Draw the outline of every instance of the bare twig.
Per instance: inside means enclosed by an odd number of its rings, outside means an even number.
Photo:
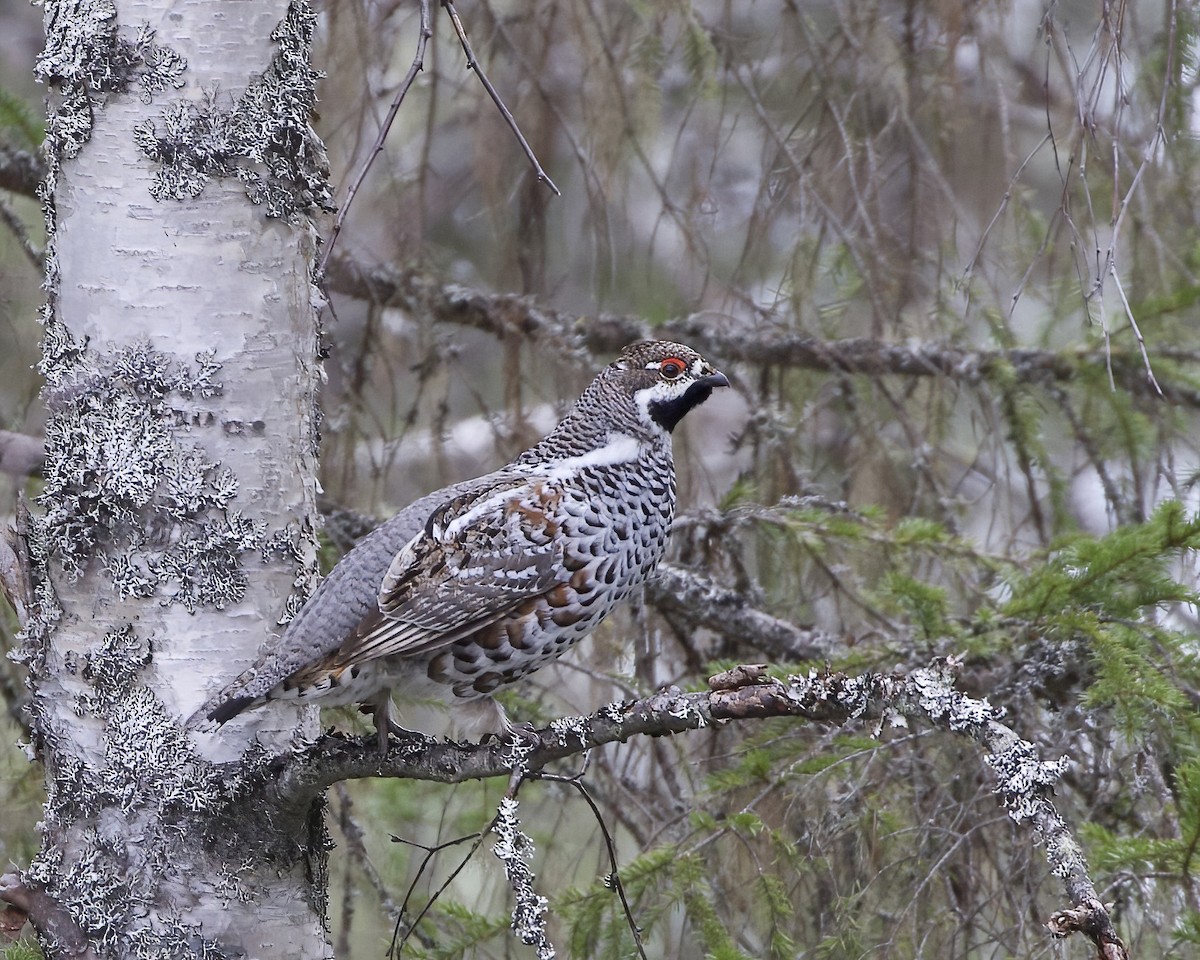
[[[519,128],[513,116],[484,72],[475,55],[458,14],[451,0],[442,0],[442,5],[451,18],[456,33],[466,56],[468,69],[475,73],[521,146],[526,156],[533,167],[538,180],[546,183],[556,196],[561,196],[561,191],[545,171]]]
[[[1122,283],[1118,274],[1114,260],[1110,260],[1110,272],[1119,295],[1132,331],[1135,337],[1144,364],[1146,377],[1150,385],[1159,397],[1164,397],[1164,393],[1155,376],[1144,338],[1127,297]]]
[[[363,841],[364,831],[353,814],[353,801],[344,784],[338,784],[336,791],[339,804],[338,823],[348,851],[347,866],[354,864],[365,876],[385,914],[399,922],[404,907],[395,903],[388,891],[387,886],[372,862]],[[348,939],[351,919],[357,897],[348,876],[344,892],[345,902],[340,936]],[[349,954],[349,947],[344,938],[337,955]]]
[[[367,174],[380,152],[401,105],[417,76],[424,68],[424,55],[428,41],[432,34],[429,0],[419,0],[420,22],[418,42],[413,61],[393,100],[379,130],[376,140],[348,190],[346,199],[338,213],[320,262],[319,271],[323,274],[338,239],[349,210]]]
[[[398,957],[419,923],[479,849],[491,828],[491,823],[484,831],[464,836],[432,846],[425,845],[392,835],[391,841],[423,849],[425,855],[403,899],[395,925],[392,940],[386,955],[390,958]],[[441,851],[470,840],[475,841],[463,859],[430,898],[408,927],[404,935],[400,938],[400,930],[403,923],[403,917],[422,875],[434,856]]]
[[[979,237],[976,247],[961,276],[959,283],[964,285],[969,283],[991,232],[1011,201],[1014,188],[1019,181],[1026,167],[1052,137],[1052,133],[1046,133],[1020,164],[1007,183],[1005,191],[991,219]]]
[[[24,223],[3,197],[0,197],[0,219],[13,234],[27,259],[40,275],[44,268],[44,253],[36,248],[30,238]]]

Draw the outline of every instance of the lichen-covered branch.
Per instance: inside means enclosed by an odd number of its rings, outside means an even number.
[[[702,628],[741,640],[775,659],[796,662],[822,659],[829,654],[836,640],[818,630],[805,629],[771,615],[753,605],[745,592],[721,586],[709,578],[676,564],[666,563],[660,565],[646,587],[647,600],[671,620],[691,628]]]
[[[1146,377],[1140,352],[1116,350],[1057,351],[1032,349],[971,350],[943,342],[895,343],[865,337],[832,341],[801,335],[752,335],[743,330],[730,334],[728,322],[717,326],[701,317],[685,317],[652,326],[642,318],[625,315],[586,316],[542,306],[531,297],[509,294],[491,294],[454,284],[445,284],[418,270],[400,270],[387,267],[367,268],[343,256],[333,257],[325,276],[329,290],[395,307],[444,323],[471,327],[502,337],[516,334],[583,353],[612,354],[632,341],[653,336],[682,340],[723,361],[833,372],[916,377],[939,376],[973,384],[1010,370],[1023,383],[1063,383],[1079,378],[1085,370],[1111,371],[1116,384],[1132,393],[1159,399],[1158,389]],[[1173,403],[1200,409],[1200,391],[1182,378],[1158,377],[1163,397]],[[1154,357],[1192,365],[1200,361],[1200,350],[1156,350]]]
[[[1124,951],[1091,881],[1083,854],[1052,800],[1054,788],[1070,764],[1066,757],[1042,761],[1034,746],[1001,721],[1002,712],[987,701],[966,696],[953,686],[957,662],[944,660],[906,674],[869,673],[857,676],[819,671],[782,680],[769,678],[763,665],[742,666],[710,679],[709,690],[686,693],[672,686],[642,700],[610,704],[590,716],[561,719],[530,736],[537,739],[530,750],[521,744],[520,763],[530,771],[601,745],[640,735],[672,735],[728,721],[791,717],[832,724],[873,721],[876,729],[916,721],[971,738],[985,749],[984,759],[995,777],[994,793],[1016,823],[1033,828],[1054,874],[1062,879],[1074,909],[1087,909],[1090,922],[1077,926],[1114,960]],[[265,770],[260,791],[269,808],[301,809],[330,784],[349,778],[395,777],[452,783],[511,774],[516,762],[512,747],[503,743],[477,744],[440,743],[420,737],[399,741],[382,755],[373,737],[355,738],[329,733],[304,749],[278,759]]]

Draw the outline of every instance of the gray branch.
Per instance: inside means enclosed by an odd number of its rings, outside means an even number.
[[[0,877],[0,903],[7,903],[5,923],[7,927],[19,932],[21,928],[17,921],[28,920],[45,940],[58,951],[55,955],[76,957],[80,960],[95,960],[96,954],[87,936],[66,908],[45,891],[28,886],[16,872],[9,872]]]
[[[1091,938],[1106,960],[1121,960],[1127,955],[1089,876],[1084,856],[1050,797],[1069,763],[1065,757],[1049,761],[1040,759],[1034,746],[1001,721],[1001,712],[986,701],[965,696],[954,688],[955,661],[937,661],[932,667],[901,674],[812,673],[782,681],[766,678],[763,665],[742,666],[710,679],[710,690],[687,694],[672,686],[640,701],[610,704],[590,716],[561,719],[530,736],[529,742],[474,744],[442,743],[419,737],[395,742],[384,755],[373,738],[326,734],[308,747],[279,758],[265,770],[259,791],[268,807],[295,814],[306,807],[328,786],[348,778],[393,777],[449,783],[513,775],[514,770],[536,771],[551,762],[638,735],[666,736],[732,721],[788,717],[835,724],[875,721],[877,731],[886,723],[906,724],[911,718],[973,739],[985,749],[984,760],[995,776],[994,792],[1015,822],[1030,827],[1043,846],[1052,872],[1062,879],[1073,909],[1057,912],[1048,927],[1058,936],[1078,930]]]
[[[654,336],[680,338],[723,360],[824,371],[875,375],[938,376],[973,383],[1010,368],[1026,383],[1063,383],[1075,380],[1085,368],[1107,372],[1110,363],[1114,382],[1131,393],[1160,399],[1154,384],[1147,376],[1139,350],[969,350],[945,343],[896,344],[862,337],[831,342],[805,336],[735,336],[718,332],[702,318],[686,317],[653,327],[638,316],[605,314],[590,317],[544,307],[531,297],[486,293],[454,284],[444,284],[421,270],[366,266],[341,253],[326,266],[325,281],[330,291],[432,317],[437,322],[467,326],[501,336],[517,332],[534,339],[584,347],[593,354],[612,354],[633,340]],[[0,147],[0,188],[34,196],[45,167],[35,154]],[[1200,391],[1180,378],[1160,383],[1165,401],[1200,409]],[[1153,357],[1191,366],[1200,361],[1200,351],[1167,348],[1155,351]]]
[[[1073,381],[1088,369],[1106,372],[1110,364],[1115,382],[1130,392],[1200,409],[1200,391],[1181,378],[1161,384],[1162,398],[1147,376],[1138,349],[1055,351],[1029,349],[969,350],[945,342],[895,343],[866,338],[828,341],[806,336],[753,335],[743,330],[735,334],[721,332],[704,317],[686,317],[653,326],[637,316],[604,314],[590,317],[541,306],[533,297],[507,294],[490,294],[454,284],[444,284],[421,270],[363,266],[342,255],[332,258],[325,281],[331,291],[431,317],[434,322],[466,326],[503,337],[513,334],[603,355],[615,353],[631,341],[653,337],[680,339],[725,362],[736,361],[769,366],[872,375],[940,376],[967,383],[979,383],[1011,370],[1023,383],[1060,383]],[[1188,364],[1200,363],[1200,351],[1167,348],[1155,351],[1153,358]]]
[[[0,189],[31,197],[36,197],[37,189],[45,174],[45,164],[41,157],[34,152],[15,149],[0,143]]]
[[[724,636],[737,638],[777,660],[793,662],[821,660],[828,656],[838,640],[820,631],[805,629],[766,613],[751,604],[745,593],[720,586],[709,578],[677,565],[665,563],[658,567],[654,577],[646,586],[647,600],[660,612],[673,621],[691,628],[704,628]]]

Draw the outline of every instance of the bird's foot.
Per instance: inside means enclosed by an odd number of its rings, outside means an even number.
[[[504,739],[507,746],[505,757],[513,768],[520,765],[534,752],[541,746],[541,738],[531,723],[507,724]]]
[[[389,699],[363,704],[359,707],[362,713],[371,715],[376,727],[377,741],[381,755],[387,753],[393,738],[401,742],[408,741],[432,742],[432,738],[423,733],[405,728],[393,718],[393,708]]]

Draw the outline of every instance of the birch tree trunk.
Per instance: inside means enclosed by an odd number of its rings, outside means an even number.
[[[316,242],[311,216],[330,203],[322,150],[308,125],[316,76],[308,66],[312,16],[304,0],[245,3],[150,0],[47,0],[40,74],[51,85],[46,202],[50,238],[42,370],[48,411],[46,485],[29,537],[37,592],[25,650],[33,691],[33,747],[45,766],[48,793],[41,851],[21,880],[46,956],[181,957],[321,957],[331,955],[324,925],[326,839],[318,804],[297,818],[266,817],[238,803],[244,783],[228,771],[245,770],[313,723],[299,712],[273,711],[254,732],[261,745],[246,756],[247,734],[185,734],[181,719],[248,662],[283,617],[301,601],[314,561],[317,321],[311,275]]]

